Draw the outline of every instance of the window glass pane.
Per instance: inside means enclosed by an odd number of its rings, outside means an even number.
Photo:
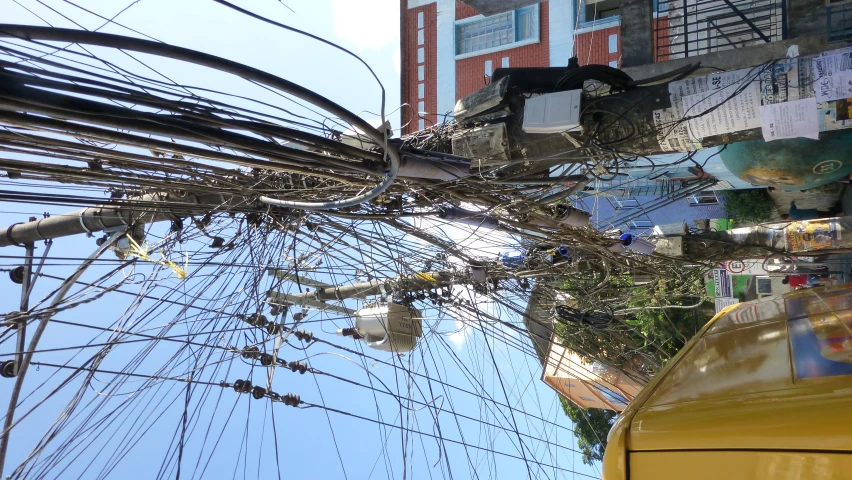
[[[423,130],[425,127],[425,121],[422,119],[418,121],[418,130]]]
[[[424,98],[425,96],[425,84],[421,83],[419,84],[418,85],[418,98]]]
[[[591,365],[591,371],[596,374],[599,375],[603,375],[607,373],[608,367],[600,362],[598,361],[594,361]]]
[[[534,7],[527,7],[516,11],[516,28],[517,36],[516,40],[519,41],[534,38],[537,32],[537,20]]]
[[[687,198],[689,204],[693,206],[698,205],[714,205],[719,203],[716,195],[714,191],[703,191],[698,194],[692,195]]]
[[[464,23],[456,26],[456,54],[468,53],[509,44],[515,41],[512,11],[471,22]]]
[[[621,394],[614,392],[606,387],[602,386],[596,386],[597,390],[612,404],[618,406],[626,406],[628,400],[621,395]]]
[[[422,30],[418,30],[417,35],[418,45],[423,45],[424,43],[424,30],[420,29]]]
[[[425,81],[425,68],[423,65],[419,65],[418,68],[418,81]]]
[[[493,68],[492,61],[490,60],[486,60],[484,66],[484,71],[486,76],[491,76],[493,72]]]
[[[611,198],[613,206],[617,209],[622,209],[635,208],[639,206],[639,202],[634,198]]]
[[[424,26],[424,13],[422,12],[418,12],[417,17],[417,28],[423,28]]]
[[[425,103],[421,101],[419,102],[418,103],[418,114],[423,114],[421,113],[425,112]]]
[[[422,48],[418,48],[417,53],[417,62],[420,63],[424,63],[425,59],[425,53],[424,48],[420,47]]]
[[[501,67],[504,68],[509,68],[510,64],[509,59],[509,57],[503,57],[501,63]]]
[[[654,226],[654,224],[651,220],[646,214],[630,222],[630,226],[633,228],[650,228]]]
[[[618,51],[618,35],[616,34],[611,34],[608,38],[608,49],[609,53],[617,53]]]

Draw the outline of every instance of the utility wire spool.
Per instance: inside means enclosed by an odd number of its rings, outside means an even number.
[[[350,335],[359,338],[371,348],[388,352],[401,353],[409,352],[415,348],[419,337],[422,337],[422,316],[418,310],[391,302],[383,305],[376,305],[363,308],[355,313],[355,330],[346,329],[338,330],[338,335]]]

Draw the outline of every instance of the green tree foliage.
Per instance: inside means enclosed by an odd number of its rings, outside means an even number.
[[[631,277],[625,275],[613,280],[607,289],[597,292],[594,299],[589,296],[579,297],[569,280],[563,288],[577,299],[578,307],[584,310],[592,309],[590,301],[600,305],[599,309],[611,312],[614,318],[610,325],[603,328],[557,319],[556,331],[565,346],[576,352],[590,362],[597,360],[608,365],[620,368],[631,365],[636,369],[651,374],[661,369],[709,319],[702,308],[669,308],[690,306],[700,303],[704,292],[704,280],[700,269],[686,269],[676,278],[659,280],[643,285],[634,285]]]
[[[733,218],[741,222],[749,222],[758,223],[768,221],[771,217],[772,213],[773,203],[766,190],[767,189],[745,189],[741,190],[728,190],[719,192],[724,200],[726,215],[729,218]]]
[[[582,409],[564,397],[560,397],[561,404],[564,412],[574,422],[574,434],[578,440],[578,446],[582,454],[583,464],[592,465],[594,461],[602,461],[607,444],[607,435],[617,415],[612,411],[597,409]]]
[[[557,318],[555,328],[564,345],[577,353],[587,362],[596,361],[619,368],[630,367],[647,379],[662,368],[710,318],[713,308],[702,302],[704,286],[700,269],[686,269],[676,278],[654,281],[644,285],[634,285],[630,275],[614,279],[606,289],[595,292],[600,311],[610,311],[614,320],[607,326],[589,325]],[[564,412],[575,422],[575,433],[585,463],[602,460],[606,445],[606,438],[616,416],[614,411],[581,408],[560,396]],[[575,285],[568,281],[563,286],[564,291],[569,292],[576,298],[576,290],[582,285]],[[575,302],[576,307],[588,310],[590,305],[588,296]]]

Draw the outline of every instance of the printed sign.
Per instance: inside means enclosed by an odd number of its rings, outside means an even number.
[[[742,261],[736,260],[726,262],[725,267],[729,272],[736,274],[743,273],[746,269],[746,264]]]
[[[721,269],[714,269],[713,272],[714,285],[717,299],[719,297],[731,297],[732,288],[731,285],[731,280],[727,270]]]
[[[760,121],[763,137],[766,142],[788,138],[803,137],[819,140],[819,124],[816,98],[809,98],[799,100],[760,106]]]
[[[819,220],[793,222],[785,229],[786,249],[791,252],[799,252],[815,250],[837,248],[841,239],[841,234],[835,219],[821,219]]]
[[[715,298],[715,310],[717,314],[719,312],[728,306],[736,304],[741,302],[735,298]]]
[[[694,150],[701,148],[702,137],[727,133],[748,128],[758,128],[760,97],[758,77],[759,68],[752,68],[695,77],[673,82],[668,86],[672,108],[654,111],[654,120],[661,149],[665,151]],[[698,117],[686,122],[681,121],[685,117]]]
[[[760,105],[759,82],[750,82],[746,84],[735,83],[723,88],[707,93],[700,93],[682,97],[682,103],[686,118],[694,117],[688,121],[689,134],[696,138],[701,138],[760,127]]]
[[[819,102],[824,102],[852,97],[852,53],[847,52],[817,57],[813,59],[814,80],[813,84],[816,98]]]

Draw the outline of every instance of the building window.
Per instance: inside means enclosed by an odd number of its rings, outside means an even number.
[[[718,197],[716,195],[715,191],[707,190],[708,191],[703,191],[697,194],[688,196],[687,199],[690,206],[709,205],[719,205]]]
[[[614,68],[618,68],[618,61],[610,61],[609,64],[610,67]]]
[[[419,65],[417,70],[418,72],[418,81],[422,82],[425,81],[425,69],[424,65]]]
[[[539,41],[539,9],[538,5],[531,6],[500,14],[487,17],[476,17],[472,20],[463,20],[456,23],[456,55],[464,55],[482,51],[494,51],[513,47],[518,43],[533,43]]]
[[[581,24],[586,23],[590,24],[595,23],[607,23],[601,21],[607,19],[617,20],[620,14],[620,6],[621,0],[604,0],[600,1],[590,0],[581,0],[579,16],[579,20]]]
[[[420,99],[425,98],[425,84],[421,83],[419,84],[418,85],[418,98]]]
[[[423,119],[419,119],[421,120],[418,120],[418,130],[424,130],[425,128],[425,122]]]
[[[423,45],[424,43],[424,30],[420,29],[422,30],[418,30],[417,35],[417,45]]]
[[[610,198],[611,203],[615,209],[625,209],[636,208],[640,206],[638,200],[632,197],[625,198]]]
[[[608,52],[611,53],[617,53],[618,51],[618,35],[616,34],[612,34],[608,36]]]
[[[423,101],[419,101],[421,102],[418,102],[418,115],[422,115],[425,111],[425,104]]]
[[[587,397],[581,396],[580,399],[587,402],[594,402],[595,400],[595,399]]]
[[[417,28],[424,28],[424,12],[418,12],[417,17]]]
[[[644,229],[653,227],[654,225],[653,221],[646,215],[642,215],[642,216],[634,219],[628,223],[632,229]]]
[[[491,76],[493,72],[493,65],[491,60],[486,60],[484,66],[484,71],[486,76]]]
[[[424,63],[425,61],[425,52],[423,47],[417,49],[417,63]]]
[[[606,387],[602,386],[596,386],[597,391],[610,403],[616,406],[626,407],[628,400],[622,395],[618,393],[614,392]]]
[[[594,373],[600,376],[604,375],[608,372],[608,367],[600,362],[598,361],[594,361],[591,365],[591,366],[590,370]]]
[[[502,57],[501,62],[501,67],[504,68],[509,68],[510,66],[510,64],[509,57]]]

